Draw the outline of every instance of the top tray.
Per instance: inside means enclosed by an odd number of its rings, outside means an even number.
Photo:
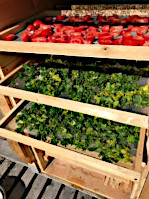
[[[63,55],[72,56],[90,57],[105,58],[121,59],[138,60],[142,60],[149,61],[149,47],[147,46],[126,46],[114,45],[110,45],[82,44],[71,44],[49,43],[32,42],[10,41],[5,41],[1,40],[0,43],[0,51],[28,53],[45,54]],[[10,28],[0,33],[0,37],[3,39],[8,35],[11,33],[16,34],[22,31],[30,21],[35,20],[35,18],[37,18],[45,16],[56,16],[60,14],[60,12],[58,11],[45,11],[33,17],[26,20],[21,23]]]

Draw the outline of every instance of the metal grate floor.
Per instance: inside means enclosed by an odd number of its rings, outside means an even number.
[[[0,156],[0,183],[4,188],[6,192],[7,199],[98,199],[82,192],[76,189],[63,184],[42,174],[38,174],[33,171],[25,165],[20,163],[13,162],[13,161],[2,156]]]

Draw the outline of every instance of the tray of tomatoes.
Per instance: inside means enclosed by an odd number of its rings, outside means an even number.
[[[24,30],[20,32],[15,35],[10,33],[5,39],[7,41],[11,41],[36,42],[64,43],[86,44],[107,45],[115,45],[138,46],[149,46],[149,17],[142,17],[135,15],[127,17],[115,15],[111,16],[104,16],[100,15],[94,16],[87,15],[83,17],[75,16],[66,17],[66,15],[59,15],[61,16],[51,17],[47,16],[39,19],[37,19],[32,22],[27,24]]]

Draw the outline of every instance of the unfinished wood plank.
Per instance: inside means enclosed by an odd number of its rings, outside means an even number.
[[[75,165],[71,164],[63,159],[63,160],[54,159],[52,163],[46,168],[45,173],[49,175],[50,176],[60,179],[72,185],[73,187],[85,190],[98,195],[101,195],[107,198],[118,199],[122,198],[123,199],[129,199],[129,193],[126,193],[124,190],[124,183],[121,183],[121,184],[117,190],[113,189],[109,184],[108,187],[104,185],[103,181],[104,177],[103,175],[97,174],[95,170],[93,171],[92,172],[86,169],[84,169]]]
[[[6,115],[6,113],[7,115],[10,110],[10,108],[7,102],[7,101],[3,95],[0,95],[0,112],[1,114],[0,119]]]
[[[31,92],[13,88],[2,86],[0,86],[0,93],[4,95],[8,95],[16,98],[20,98],[25,100],[43,104],[72,111],[79,112],[85,114],[92,115],[90,116],[102,117],[102,118],[118,122],[126,124],[140,127],[148,129],[149,128],[148,117],[148,116],[141,115],[124,111],[117,110],[89,104],[66,99],[59,98]]]
[[[0,166],[0,178],[1,178],[10,166],[11,165],[11,161],[10,161],[6,159],[5,159]]]
[[[149,196],[149,173],[144,186],[140,196],[140,199],[147,199]]]
[[[0,128],[0,136],[25,144],[47,152],[48,155],[54,157],[62,159],[63,159],[65,155],[65,159],[69,161],[74,163],[75,165],[94,171],[95,169],[97,173],[101,173],[106,172],[108,176],[108,174],[110,174],[114,175],[119,176],[124,179],[130,180],[134,182],[138,182],[140,179],[140,173],[135,171],[132,171],[128,169],[109,163],[84,155],[71,151],[67,149],[52,145],[53,144],[46,143],[42,141],[37,140],[33,138],[22,135],[2,128]],[[92,163],[92,164],[89,163],[93,162]]]
[[[41,199],[55,199],[58,192],[61,186],[61,183],[58,182],[54,180],[52,180],[51,184],[47,186],[43,194]]]
[[[23,106],[25,102],[23,101],[25,100],[20,100],[22,101],[18,102],[18,104],[7,113],[8,114],[4,116],[0,121],[0,126],[5,125],[5,123],[6,123],[12,119],[10,118],[14,116],[13,115],[17,110],[18,109],[22,106]]]
[[[59,199],[73,199],[75,194],[75,189],[71,188],[72,187],[65,186],[62,191],[59,197]]]
[[[116,46],[111,45],[107,45],[83,44],[63,44],[59,45],[58,43],[42,43],[42,46],[40,42],[26,42],[14,41],[16,42],[10,41],[2,41],[1,39],[0,44],[0,51],[11,52],[29,53],[42,54],[64,55],[71,56],[87,57],[108,58],[119,59],[138,60],[142,60],[149,61],[149,55],[148,57],[149,51],[149,47],[147,46],[126,46],[114,45]],[[15,27],[20,30],[24,27],[21,26]]]
[[[37,199],[39,195],[43,188],[43,187],[45,184],[47,180],[47,178],[43,176],[39,175],[38,175],[33,184],[32,187],[26,197],[26,199]]]
[[[33,147],[32,146],[32,150],[34,154],[39,167],[42,172],[46,167],[49,161],[44,160],[44,156],[43,151],[37,149]]]
[[[142,168],[143,154],[144,147],[145,135],[146,129],[141,128],[140,133],[140,138],[138,144],[136,157],[135,162],[135,170],[139,172],[141,172]]]

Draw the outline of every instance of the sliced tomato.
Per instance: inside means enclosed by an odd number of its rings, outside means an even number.
[[[52,35],[52,31],[50,31],[46,29],[47,30],[42,30],[42,31],[40,35],[44,37],[46,37],[50,35]]]
[[[123,26],[121,25],[117,26],[113,26],[110,28],[110,32],[118,32],[123,30]]]
[[[132,33],[131,32],[127,32],[122,34],[123,38],[123,39],[127,40],[132,39]]]
[[[147,42],[149,39],[149,34],[145,34],[144,37],[144,38]]]
[[[75,38],[71,38],[69,42],[69,43],[82,44],[84,43],[83,40],[84,39],[80,37],[76,38],[78,37]]]
[[[149,46],[149,41],[147,41],[142,45],[145,46]]]
[[[33,36],[33,37],[37,37],[41,35],[41,32],[44,30],[38,29],[34,31]]]
[[[133,42],[134,40],[137,44],[137,45],[141,46],[145,43],[145,39],[141,36],[137,36],[133,38]]]
[[[98,32],[96,36],[98,36],[98,38],[109,35],[108,32]]]
[[[40,20],[36,20],[33,24],[35,28],[36,26],[36,28],[40,27],[41,23],[42,24],[44,23]]]
[[[47,38],[45,37],[34,37],[30,40],[33,42],[47,42]]]
[[[52,30],[52,29],[51,25],[41,24],[40,23],[40,28],[44,30]]]
[[[56,28],[54,29],[59,29],[63,27],[63,24],[58,24],[54,23],[53,26]]]
[[[109,34],[108,35],[100,37],[99,38],[98,40],[112,40],[113,36],[114,35]]]
[[[21,35],[22,41],[27,42],[29,41],[29,36],[27,32],[23,32]]]
[[[135,19],[135,23],[148,23],[149,22],[149,18],[147,17],[140,17],[142,18],[137,18]]]
[[[123,25],[128,23],[127,19],[119,19],[119,24],[122,24]]]
[[[113,24],[119,24],[120,19],[114,18],[110,20],[110,23]]]
[[[35,30],[35,26],[33,25],[28,25],[26,29],[28,31],[34,31]]]
[[[120,32],[111,32],[111,34],[113,37],[113,38],[117,37],[122,33]]]
[[[123,40],[122,43],[122,45],[133,46],[137,46],[137,43],[135,41],[131,40],[130,40],[126,39],[128,40]]]
[[[13,34],[9,34],[5,39],[6,41],[10,41],[14,40],[16,36]]]
[[[94,42],[92,41],[87,39],[83,39],[83,43],[86,44],[92,44]]]
[[[59,37],[60,36],[50,35],[48,38],[48,42],[56,43],[56,41]]]
[[[71,35],[69,36],[82,36],[82,33],[80,32],[73,32],[69,34]]]
[[[88,29],[88,31],[93,32],[98,32],[98,28],[97,28],[93,26],[89,26]]]
[[[91,42],[92,44],[95,39],[95,36],[87,36],[86,38],[87,42],[89,39]]]
[[[112,40],[108,40],[102,39],[98,41],[100,43],[98,44],[107,45],[112,45],[113,44]]]
[[[128,31],[132,31],[132,28],[135,26],[131,25],[128,25],[127,30]]]
[[[82,26],[84,25],[78,27],[74,27],[75,31],[78,32],[84,31],[88,26],[84,26],[86,25]]]
[[[53,21],[53,17],[46,17],[43,19],[47,22],[49,22]]]
[[[122,43],[122,38],[117,39],[113,40],[113,44],[116,45],[121,45]]]
[[[109,32],[110,28],[110,25],[105,25],[101,27],[103,33],[104,32]]]
[[[87,16],[83,17],[84,21],[86,21],[90,20],[90,15],[85,15]]]
[[[68,40],[64,38],[61,37],[56,39],[56,43],[68,43]]]
[[[143,34],[147,33],[148,29],[148,26],[140,26],[137,31],[136,30],[137,35],[145,35]]]
[[[132,32],[137,32],[139,30],[139,26],[133,26],[131,29]]]
[[[59,15],[61,16],[56,16],[56,20],[58,21],[62,21],[65,20],[66,16],[67,15]]]

